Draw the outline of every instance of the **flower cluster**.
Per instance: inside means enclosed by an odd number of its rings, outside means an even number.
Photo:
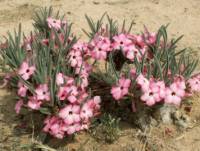
[[[138,88],[139,85],[139,93],[141,94],[139,99],[149,106],[153,106],[157,103],[161,102],[169,104],[173,104],[179,106],[184,98],[188,96],[193,92],[200,92],[199,74],[198,74],[188,79],[185,78],[180,74],[171,75],[171,70],[168,68],[167,73],[168,79],[172,82],[168,83],[164,80],[160,80],[160,78],[156,78],[152,74],[149,80],[144,76],[147,76],[147,66],[144,65],[141,71],[143,73],[137,74],[136,71],[138,69],[132,68],[128,74],[132,77],[128,78],[122,77],[118,80],[117,85],[112,86],[111,93],[114,99],[118,100],[122,99],[125,95],[129,95],[129,89],[132,89],[131,85],[135,85],[131,80],[136,82]],[[126,58],[134,62],[134,60],[136,57],[140,64],[142,59],[145,59],[148,64],[150,60],[155,60],[153,52],[150,51],[148,45],[154,46],[156,42],[156,33],[149,33],[147,30],[146,33],[142,35],[130,35],[121,34],[113,37],[114,41],[114,49],[121,49]],[[185,70],[183,66],[180,66],[180,73]],[[159,68],[153,66],[153,63],[151,68]],[[164,71],[160,74],[164,75]],[[134,90],[138,92],[138,89]],[[191,92],[188,92],[188,88],[189,90]]]
[[[125,57],[131,61],[134,61],[135,57],[137,60],[141,60],[142,56],[146,51],[147,48],[145,44],[144,46],[144,40],[140,35],[120,34],[118,35],[113,37],[114,41],[114,48],[117,49],[122,49],[122,51]]]
[[[107,57],[107,53],[111,51],[112,51],[112,44],[109,39],[108,37],[98,36],[98,35],[91,41],[90,46],[90,53],[93,59],[98,60],[105,60]]]
[[[51,17],[48,17],[47,20],[48,26],[51,30],[52,28],[56,30],[59,30],[63,27],[61,26],[66,26],[67,24],[67,22],[66,21],[62,21],[59,19],[55,19]]]
[[[111,92],[111,93],[116,100],[118,100],[122,98],[126,95],[128,94],[129,86],[130,88],[131,81],[130,79],[126,79],[123,77],[121,78],[120,78],[117,85],[112,87]]]
[[[136,82],[139,87],[139,90],[141,94],[140,100],[144,102],[146,105],[151,106],[155,105],[157,103],[161,102],[169,104],[173,104],[179,106],[184,98],[191,95],[193,91],[194,92],[200,92],[200,83],[199,74],[187,80],[183,77],[179,75],[175,76],[172,83],[168,85],[163,81],[154,79],[154,78],[147,79],[143,74],[141,74],[136,78]],[[117,86],[113,86],[111,90],[111,94],[115,100],[119,100],[123,98],[125,95],[129,95],[129,90],[131,83],[131,79],[126,79],[123,77],[119,79]]]
[[[149,80],[144,76],[147,76],[147,65],[144,65],[141,71],[143,73],[137,74],[136,71],[138,69],[132,68],[128,74],[132,77],[128,78],[122,77],[118,80],[117,85],[112,86],[111,93],[114,99],[118,100],[122,99],[125,95],[129,95],[129,89],[132,89],[131,85],[135,85],[131,81],[136,81],[137,86],[139,86],[139,93],[141,94],[139,99],[149,106],[152,106],[160,102],[177,105],[178,107],[181,103],[182,99],[188,96],[188,88],[190,88],[190,91],[200,92],[199,85],[199,75],[194,76],[188,80],[180,74],[176,74],[171,77],[171,71],[169,68],[166,75],[167,75],[171,82],[169,84],[164,80],[160,80],[160,78],[155,78],[153,74]],[[148,45],[154,46],[156,42],[156,37],[157,37],[155,33],[149,33],[147,30],[146,33],[142,35],[134,35],[120,34],[113,37],[114,41],[113,46],[114,50],[121,49],[125,57],[134,63],[135,57],[140,64],[141,64],[142,59],[145,59],[149,66],[149,61],[155,60],[153,52],[149,49]],[[182,65],[180,68],[180,72],[184,72],[184,68]],[[151,65],[152,68],[158,68],[152,64]],[[164,71],[160,74],[164,75]]]
[[[114,36],[110,39],[109,40],[108,36],[102,36],[97,34],[91,41],[89,44],[90,48],[91,57],[96,60],[106,60],[109,52],[118,50],[122,50],[123,55],[129,60],[132,61],[134,61],[135,57],[139,62],[141,60],[143,55],[147,52],[148,46],[146,45],[150,44],[154,44],[156,40],[156,35],[157,34],[153,33],[146,32],[146,33],[142,35],[128,34],[122,33]]]
[[[173,104],[177,105],[180,105],[182,98],[185,97],[185,91],[186,87],[185,80],[184,81],[183,77],[175,77],[173,83],[168,86],[166,85],[164,81],[156,81],[153,78],[149,80],[144,77],[143,75],[139,75],[137,79],[137,83],[141,88],[142,93],[141,100],[145,102],[148,106],[151,106],[157,103],[158,102],[165,101],[163,102]]]
[[[70,64],[75,70],[75,74],[80,76],[79,82],[75,82],[77,80],[62,73],[57,73],[56,75],[55,82],[57,86],[57,97],[59,101],[65,104],[58,112],[58,116],[48,116],[44,123],[45,124],[44,131],[49,133],[54,136],[58,138],[63,138],[67,134],[69,135],[84,129],[89,129],[90,120],[94,117],[99,114],[100,104],[101,100],[99,96],[96,96],[93,98],[91,100],[87,91],[88,81],[88,77],[91,70],[91,66],[86,62],[84,62],[82,52],[84,44],[80,44],[78,41],[72,48],[69,53],[70,60]],[[18,90],[17,95],[22,98],[16,103],[15,109],[18,114],[22,106],[28,107],[33,110],[40,110],[43,105],[51,101],[51,97],[48,83],[40,84],[34,88],[34,94],[32,95],[28,94],[29,90],[28,86],[27,86],[20,80],[18,83]],[[35,72],[37,72],[37,68],[33,65],[29,65],[28,61],[24,61],[20,66],[18,70],[18,74],[23,80],[27,81],[31,79]],[[27,104],[24,103],[23,99],[25,99],[28,98]],[[80,56],[74,56],[79,52]]]
[[[77,40],[70,32],[70,26],[67,22],[60,19],[55,19],[48,16],[44,22],[47,26],[42,27],[43,24],[37,23],[39,32],[37,35],[32,35],[29,37],[24,37],[23,43],[16,42],[17,52],[16,57],[13,53],[10,55],[6,54],[6,58],[10,57],[9,64],[11,66],[14,59],[16,62],[14,69],[16,71],[15,74],[4,79],[5,83],[9,83],[16,84],[17,90],[17,94],[19,98],[15,106],[16,113],[19,114],[22,107],[26,108],[30,111],[40,112],[46,116],[43,130],[53,136],[61,139],[68,135],[70,135],[82,130],[88,129],[90,126],[91,120],[100,113],[100,106],[101,100],[100,96],[96,96],[92,97],[92,93],[88,87],[89,83],[89,76],[92,71],[92,65],[89,64],[88,60],[92,54],[89,51],[88,43]],[[6,47],[4,52],[11,52],[15,47],[10,48]],[[12,78],[17,78],[16,83],[12,83]],[[17,39],[18,37],[13,38]]]
[[[101,100],[100,101],[100,97],[97,96],[92,99],[89,100],[82,105],[78,104],[69,104],[65,106],[59,111],[58,116],[55,116],[47,117],[44,122],[45,126],[43,129],[44,131],[49,133],[54,136],[61,139],[62,138],[67,134],[68,135],[70,135],[81,130],[87,129],[89,128],[90,120],[90,119],[98,114],[99,114],[99,110],[100,106],[99,104]]]
[[[66,76],[62,73],[58,73],[56,76],[56,82],[58,90],[57,95],[58,99],[65,104],[58,112],[58,116],[48,116],[44,123],[45,124],[44,131],[49,133],[54,136],[58,138],[63,138],[67,134],[69,135],[84,129],[89,129],[90,120],[94,117],[99,114],[100,104],[101,100],[99,96],[95,96],[94,98],[90,99],[88,93],[86,89],[88,83],[83,79],[79,86],[76,83],[74,78]],[[15,110],[18,114],[22,106],[25,106],[33,110],[39,110],[43,104],[50,102],[50,98],[51,100],[48,84],[42,84],[38,85],[35,89],[35,94],[30,96],[29,97],[27,93],[30,89],[20,81],[18,84],[18,94],[21,98],[16,104]],[[18,73],[24,80],[28,80],[34,73],[29,71],[34,67],[27,65],[27,62],[23,62],[20,68]],[[28,101],[26,105],[22,99],[28,96]],[[83,72],[83,75],[88,74],[87,70]]]

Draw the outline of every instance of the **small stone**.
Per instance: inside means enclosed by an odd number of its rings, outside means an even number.
[[[188,127],[188,123],[187,123],[182,120],[180,120],[174,123],[183,128],[187,128]]]
[[[69,15],[71,15],[71,12],[69,11],[66,13]]]
[[[100,2],[94,1],[93,0],[93,4],[97,5],[101,3]]]
[[[171,124],[173,122],[172,117],[172,113],[175,112],[175,107],[174,106],[165,104],[164,106],[160,108],[160,112],[161,118],[163,122],[163,123],[167,124]]]

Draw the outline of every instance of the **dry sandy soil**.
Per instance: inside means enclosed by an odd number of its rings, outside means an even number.
[[[33,12],[42,6],[48,6],[52,5],[55,9],[59,9],[66,14],[67,19],[74,23],[74,32],[82,38],[86,38],[81,31],[82,28],[88,28],[83,14],[87,14],[95,19],[99,18],[105,11],[114,18],[119,20],[126,19],[127,21],[134,20],[135,24],[133,30],[135,33],[139,32],[143,29],[143,25],[145,25],[152,31],[159,29],[160,25],[170,23],[169,32],[171,36],[177,36],[182,34],[186,35],[181,42],[179,47],[189,47],[196,51],[200,51],[200,0],[0,0],[0,35],[5,35],[8,30],[13,30],[21,21],[23,29],[26,33],[32,29],[32,18]],[[153,128],[150,138],[149,145],[155,147],[146,148],[146,150],[153,151],[153,150],[174,151],[200,151],[200,127],[198,124],[200,117],[200,102],[199,104],[200,99],[196,98],[193,101],[192,112],[191,116],[192,126],[183,131],[178,130],[172,126],[163,125]],[[13,109],[14,103],[11,95],[5,90],[0,90],[0,151],[8,150],[9,151],[20,150],[19,146],[31,141],[27,132],[21,132],[15,127],[21,122],[18,116],[16,117]],[[136,136],[137,130],[133,129],[130,125],[123,126],[122,135],[116,143],[109,145],[95,142],[93,139],[86,134],[77,135],[76,142],[72,143],[68,142],[66,146],[73,150],[85,142],[84,147],[86,146],[86,150],[94,150],[125,151],[142,150],[142,145],[140,140]],[[171,132],[166,134],[166,129],[168,130],[169,126]]]

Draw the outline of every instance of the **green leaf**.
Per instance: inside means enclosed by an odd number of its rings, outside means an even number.
[[[52,114],[49,108],[41,107],[39,110],[42,114],[51,115]]]
[[[160,78],[162,81],[163,79],[163,75],[162,72],[163,74],[162,70],[161,65],[158,59],[157,60],[157,56],[154,56],[155,62],[159,70]]]
[[[184,52],[188,49],[186,48],[183,49],[176,53],[175,54],[174,56],[177,56],[183,53],[186,53]]]
[[[135,23],[134,21],[131,21],[131,23],[129,27],[127,32],[130,33],[132,29],[132,28]]]
[[[184,35],[182,35],[175,40],[173,40],[171,41],[171,45],[169,49],[172,49],[178,42],[179,41],[183,38]]]

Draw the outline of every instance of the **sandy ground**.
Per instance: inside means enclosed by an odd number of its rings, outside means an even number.
[[[88,14],[94,18],[99,18],[104,12],[108,12],[112,17],[119,20],[119,23],[122,19],[126,19],[127,21],[134,20],[135,25],[132,32],[140,32],[145,24],[148,27],[152,30],[159,29],[160,25],[170,23],[170,26],[169,30],[172,35],[179,35],[184,34],[185,36],[181,45],[194,48],[196,50],[200,50],[200,30],[199,26],[200,22],[200,0],[72,0],[7,0],[0,0],[0,31],[1,35],[6,33],[7,30],[11,30],[15,27],[21,22],[23,23],[23,28],[25,31],[29,31],[31,27],[31,18],[33,13],[35,9],[41,6],[49,6],[51,5],[60,10],[66,13],[67,18],[74,23],[74,31],[80,32],[82,28],[86,28],[87,24],[84,17],[84,14]]]
[[[200,51],[200,0],[0,0],[0,36],[5,35],[8,30],[12,31],[21,21],[23,29],[26,33],[32,29],[32,15],[35,10],[42,6],[48,6],[52,5],[54,8],[59,9],[66,14],[67,19],[74,23],[74,32],[84,39],[85,37],[81,31],[82,28],[88,28],[83,14],[87,14],[95,19],[99,18],[105,12],[122,23],[122,19],[126,19],[127,21],[134,20],[135,24],[133,30],[136,33],[142,31],[144,24],[152,31],[156,30],[163,24],[170,23],[169,30],[170,35],[173,36],[185,35],[179,46],[182,47],[189,47],[196,51]],[[12,131],[20,119],[16,119],[13,108],[14,104],[8,92],[4,90],[0,90],[0,136],[3,136],[0,141],[0,150],[5,150],[12,151],[16,149],[14,145],[21,143],[27,139],[27,135],[21,135],[20,137]],[[159,139],[160,143],[168,144],[168,148],[164,148],[161,150],[174,151],[172,150],[183,151],[200,151],[200,136],[198,135],[200,132],[200,127],[197,126],[186,131],[177,133],[175,136],[163,140]],[[126,147],[138,142],[133,138],[134,130],[129,127],[124,130],[123,132],[128,134],[119,139],[116,143],[109,145],[95,144],[101,149],[101,147],[107,150],[132,150]],[[200,107],[199,103],[196,104],[196,113],[192,118],[197,121],[199,116],[197,113],[200,113],[197,107]],[[80,135],[80,142],[84,142],[88,136],[85,135]],[[160,134],[162,134],[162,127],[157,129],[161,131]],[[200,101],[198,98],[193,101]],[[69,146],[73,146],[73,144],[69,144]],[[6,144],[8,148],[5,148]],[[4,149],[1,149],[3,145]],[[92,141],[91,143],[95,146]],[[12,142],[11,145],[8,143]]]

